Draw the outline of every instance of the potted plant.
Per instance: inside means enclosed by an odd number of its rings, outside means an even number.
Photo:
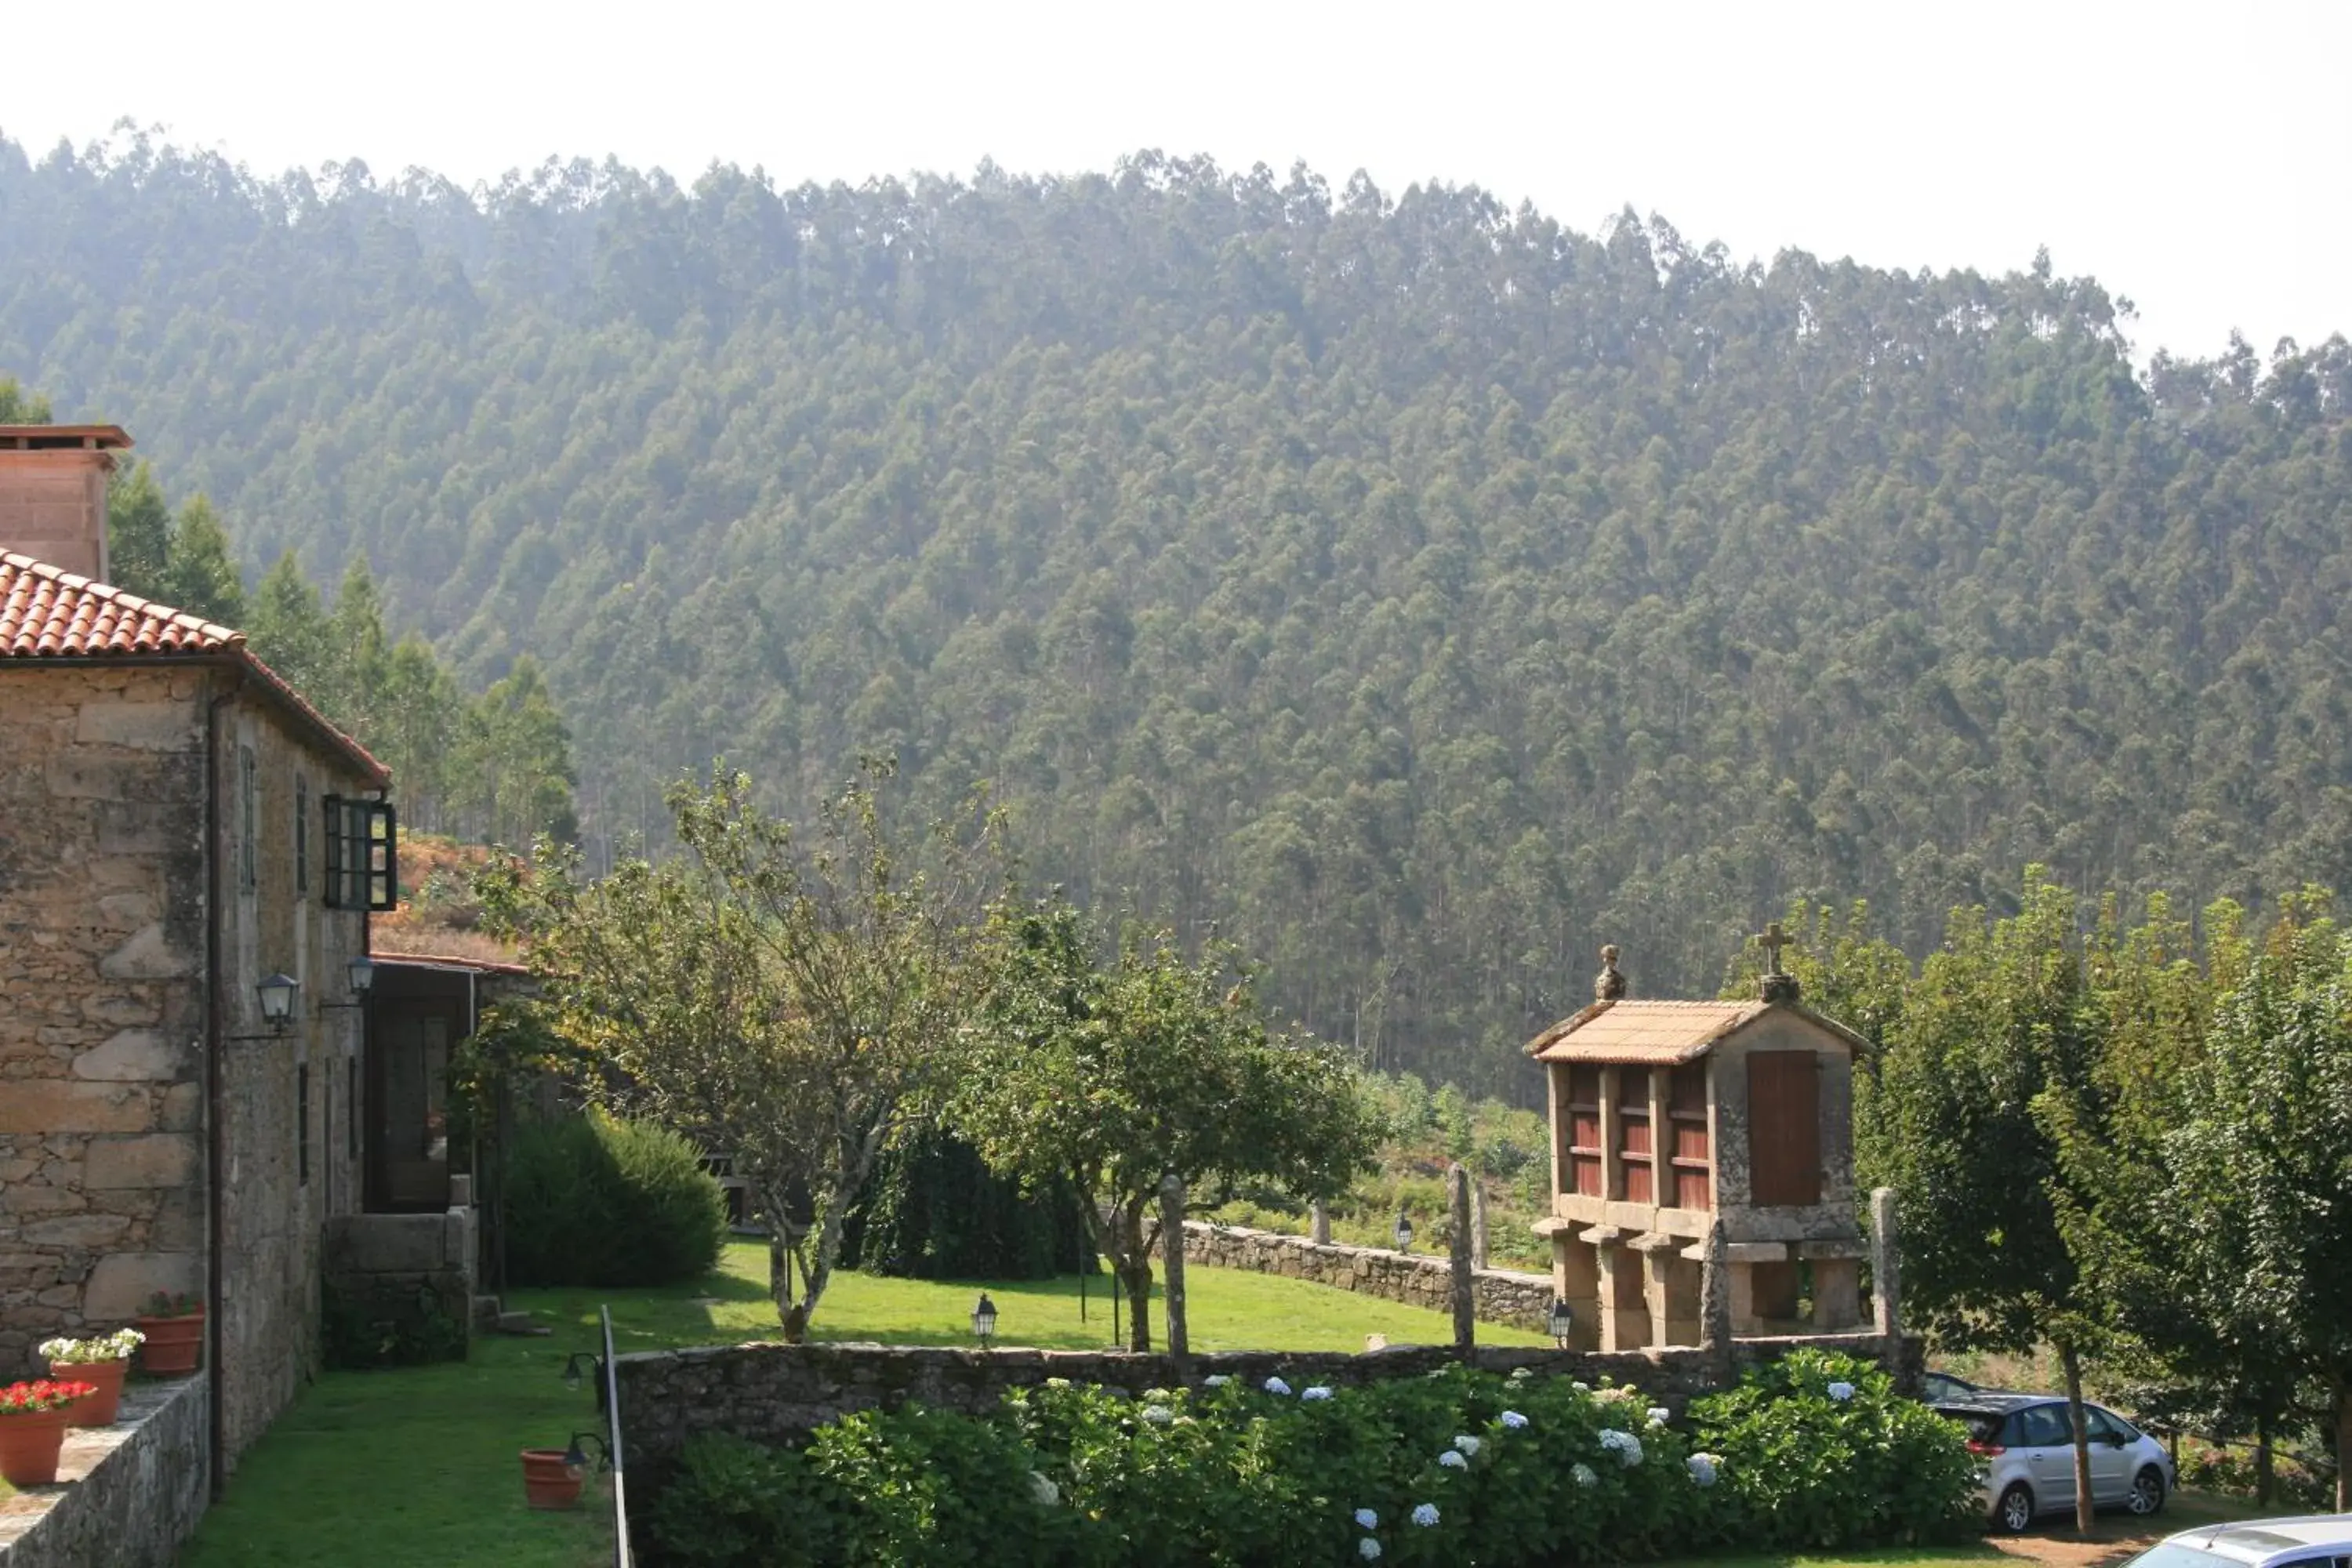
[[[95,1392],[93,1384],[84,1382],[39,1380],[16,1383],[0,1388],[0,1479],[16,1487],[51,1484],[55,1479],[65,1430],[67,1407]]]
[[[575,1461],[568,1451],[548,1448],[520,1450],[528,1507],[536,1510],[565,1510],[575,1506],[584,1479],[584,1467]]]
[[[108,1426],[114,1422],[130,1358],[146,1338],[138,1329],[126,1328],[109,1335],[86,1339],[57,1338],[41,1343],[39,1352],[48,1362],[53,1379],[84,1381],[93,1385],[95,1393],[71,1408],[68,1420],[69,1426],[93,1427]]]
[[[141,1363],[150,1375],[179,1375],[195,1371],[204,1343],[205,1305],[201,1298],[188,1293],[174,1294],[160,1292],[150,1298],[135,1323],[145,1337]]]

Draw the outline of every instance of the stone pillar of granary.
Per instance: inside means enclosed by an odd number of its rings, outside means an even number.
[[[1811,1265],[1813,1286],[1813,1326],[1819,1331],[1843,1331],[1857,1328],[1861,1320],[1859,1291],[1859,1259],[1852,1257],[1813,1258]]]
[[[1646,1297],[1645,1269],[1643,1256],[1623,1244],[1622,1231],[1612,1226],[1596,1226],[1584,1233],[1595,1245],[1600,1298],[1599,1349],[1609,1352],[1644,1348],[1650,1342],[1651,1318]]]
[[[1639,1238],[1633,1245],[1644,1266],[1644,1302],[1649,1317],[1649,1343],[1654,1346],[1696,1346],[1702,1342],[1701,1289],[1703,1279],[1702,1266],[1680,1256],[1686,1238],[1654,1233]]]
[[[1601,1288],[1597,1248],[1564,1227],[1552,1233],[1554,1295],[1570,1307],[1573,1326],[1569,1348],[1587,1350],[1599,1348],[1601,1319]]]

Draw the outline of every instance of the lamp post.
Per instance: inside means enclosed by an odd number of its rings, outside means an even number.
[[[1564,1299],[1555,1298],[1549,1310],[1547,1318],[1547,1331],[1555,1340],[1561,1350],[1567,1350],[1573,1325],[1571,1310]]]
[[[1406,1213],[1401,1210],[1395,1223],[1393,1235],[1396,1249],[1402,1253],[1409,1253],[1413,1237],[1413,1228]]]
[[[997,1309],[983,1290],[971,1315],[971,1327],[983,1350],[987,1349],[996,1329]]]

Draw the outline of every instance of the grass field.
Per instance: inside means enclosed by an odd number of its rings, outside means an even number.
[[[622,1352],[773,1337],[776,1319],[765,1293],[765,1246],[733,1243],[718,1273],[691,1286],[636,1291],[532,1290],[512,1292],[509,1302],[555,1330],[547,1339],[478,1339],[467,1363],[397,1371],[325,1373],[243,1458],[224,1500],[209,1513],[182,1563],[184,1568],[583,1568],[611,1560],[604,1510],[588,1496],[578,1513],[535,1513],[524,1507],[517,1453],[525,1447],[562,1447],[572,1432],[599,1426],[591,1394],[567,1388],[559,1375],[570,1352],[598,1348],[597,1305],[610,1304]],[[1110,1343],[1111,1321],[1104,1279],[1094,1280],[1082,1323],[1076,1280],[940,1284],[845,1274],[828,1289],[813,1329],[816,1338],[902,1343],[970,1344],[969,1310],[983,1287],[1000,1310],[999,1344],[1089,1349]],[[1197,1267],[1187,1272],[1189,1332],[1192,1349],[1360,1350],[1370,1332],[1400,1343],[1449,1341],[1450,1322],[1439,1314],[1290,1280]],[[1481,1326],[1481,1338],[1500,1343],[1544,1343],[1538,1336]]]

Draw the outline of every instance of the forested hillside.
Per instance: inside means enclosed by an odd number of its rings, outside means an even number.
[[[1506,1089],[1519,1040],[1584,996],[1600,941],[1620,941],[1641,992],[1713,991],[1744,931],[1799,897],[1871,900],[1884,932],[1920,952],[1956,901],[2009,902],[2029,860],[2073,884],[2263,900],[2309,879],[2352,887],[2352,657],[2342,608],[2352,582],[2352,347],[2130,368],[2116,300],[2089,279],[1906,274],[1790,253],[1748,267],[1630,215],[1590,236],[1466,189],[1378,190],[1139,155],[1107,175],[778,190],[752,173],[716,170],[688,189],[617,166],[555,165],[482,193],[348,166],[272,181],[136,142],[98,158],[0,146],[0,369],[51,394],[61,417],[100,410],[230,517],[249,572],[290,544],[321,581],[363,552],[394,623],[421,625],[475,684],[535,655],[573,728],[588,837],[658,829],[662,782],[721,751],[797,808],[863,749],[896,752],[928,800],[987,776],[1016,808],[1032,865],[1086,901],[1223,930],[1274,963],[1268,995],[1379,1065]]]

